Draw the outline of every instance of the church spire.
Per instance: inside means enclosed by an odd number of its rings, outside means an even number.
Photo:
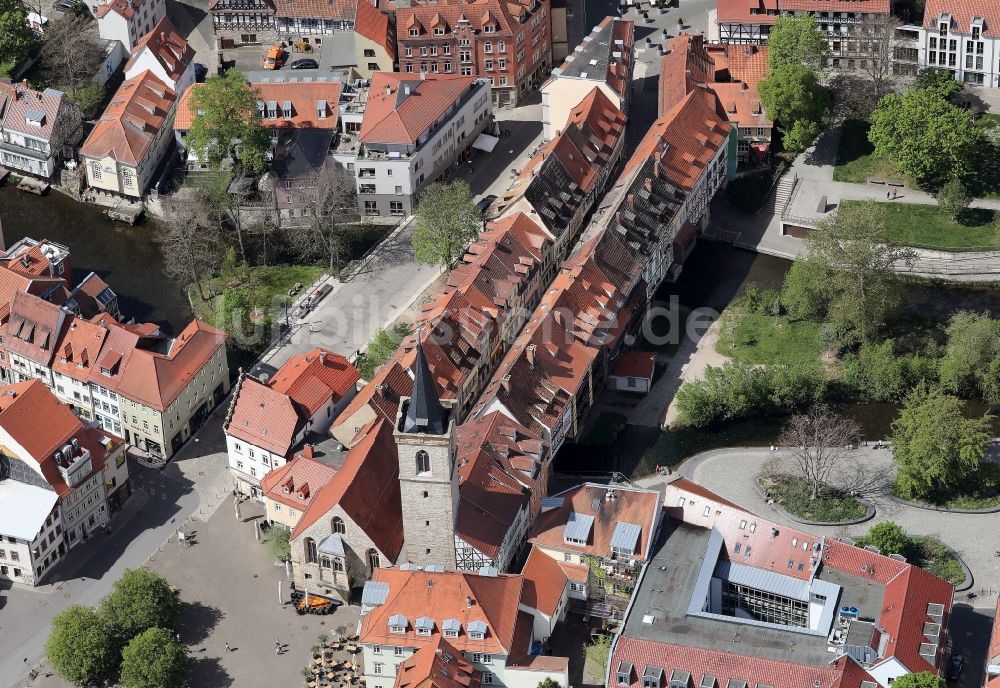
[[[414,376],[412,394],[407,407],[402,429],[405,433],[423,433],[441,435],[446,433],[448,422],[448,411],[441,406],[434,381],[421,345],[418,332],[414,365],[412,372]]]

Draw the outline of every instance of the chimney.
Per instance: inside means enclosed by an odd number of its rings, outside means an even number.
[[[385,90],[386,96],[390,96],[392,94],[392,90],[390,85],[387,84]]]
[[[537,348],[535,344],[529,344],[526,348],[526,355],[528,363],[533,367],[535,366],[536,352],[536,348]]]
[[[411,93],[411,89],[409,84],[404,84],[404,94],[406,95],[410,95]],[[423,77],[423,72],[421,72],[421,77]]]
[[[467,608],[471,608],[474,604],[474,600],[471,596],[467,596],[466,600]]]

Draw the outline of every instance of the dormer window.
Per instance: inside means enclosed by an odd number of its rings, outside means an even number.
[[[459,636],[461,629],[461,625],[459,621],[455,619],[446,619],[442,624],[442,629],[446,638],[456,638]]]
[[[277,118],[277,101],[268,101],[267,104],[268,118],[272,119]]]
[[[391,634],[405,634],[408,627],[408,620],[405,616],[399,615],[392,615],[389,619],[388,623]]]
[[[283,114],[283,118],[287,120],[292,118],[292,106],[291,101],[287,100],[283,102],[282,106]]]
[[[435,27],[434,30],[434,35],[436,35],[440,36],[445,34],[445,29],[442,27]]]
[[[588,542],[594,521],[594,516],[587,514],[582,514],[575,512],[570,512],[564,530],[564,543],[574,545],[585,546]]]
[[[429,636],[432,634],[434,627],[434,621],[428,617],[419,617],[416,622],[415,627],[417,635],[422,636]]]
[[[486,623],[480,620],[476,620],[469,623],[468,628],[468,634],[471,640],[483,640],[487,631]]]
[[[617,684],[621,686],[630,686],[632,678],[633,666],[630,662],[620,661],[616,673]]]
[[[257,106],[258,116],[263,120],[265,113],[265,103],[262,101],[258,101]]]
[[[643,675],[643,688],[661,688],[664,670],[660,667],[649,665],[647,665],[644,670]]]
[[[419,28],[412,28],[409,30],[409,34],[411,37],[415,37],[420,35],[420,31]]]
[[[317,117],[320,119],[325,119],[327,115],[327,104],[326,100],[318,100],[316,103]]]
[[[485,25],[483,29],[485,33],[495,33],[496,31],[496,25],[493,23],[489,23]]]

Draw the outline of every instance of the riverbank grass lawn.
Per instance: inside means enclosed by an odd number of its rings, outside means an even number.
[[[994,209],[970,208],[964,211],[959,220],[955,220],[944,210],[935,205],[914,204],[897,201],[878,204],[884,213],[886,231],[889,239],[895,243],[912,247],[952,251],[1000,250],[1000,218]],[[843,207],[859,202],[846,200],[841,203]]]
[[[249,267],[247,278],[217,277],[203,281],[203,287],[208,299],[203,301],[195,284],[188,286],[188,294],[196,315],[199,319],[217,326],[225,321],[225,314],[219,311],[223,302],[222,295],[226,288],[245,288],[249,290],[253,306],[270,312],[273,306],[277,306],[279,311],[287,298],[290,306],[293,299],[287,296],[289,290],[297,283],[301,283],[304,291],[324,273],[324,267],[310,265],[277,265]],[[285,313],[276,311],[271,315],[283,317]]]
[[[858,119],[848,119],[843,122],[837,153],[833,177],[835,182],[866,183],[869,178],[894,179],[906,179],[895,163],[875,156],[873,144],[868,140],[869,122]]]
[[[740,312],[730,308],[722,316],[721,331],[716,350],[719,354],[747,363],[768,365],[791,364],[820,361],[823,351],[819,336],[821,325],[816,322],[792,319],[787,316],[772,316]]]
[[[856,520],[864,517],[867,512],[865,504],[858,500],[831,488],[823,488],[816,499],[811,499],[811,489],[808,482],[798,477],[787,475],[757,476],[757,485],[768,497],[772,499],[791,515],[800,519],[835,524]]]

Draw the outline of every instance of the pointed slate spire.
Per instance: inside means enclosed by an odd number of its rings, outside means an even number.
[[[442,435],[446,432],[448,420],[448,411],[442,407],[438,397],[436,387],[420,342],[418,334],[413,372],[414,378],[411,397],[409,401],[403,425],[403,431],[409,433],[424,433]]]

